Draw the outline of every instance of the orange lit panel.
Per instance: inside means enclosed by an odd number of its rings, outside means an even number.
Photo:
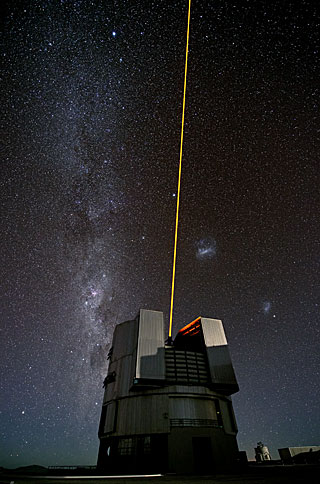
[[[198,318],[191,322],[181,329],[179,330],[178,334],[187,335],[191,336],[198,333],[200,330],[200,323],[201,317],[198,317]]]
[[[190,335],[198,333],[200,330],[200,324],[197,324],[197,325],[190,328],[186,331],[185,331],[181,334],[185,335],[189,334]]]

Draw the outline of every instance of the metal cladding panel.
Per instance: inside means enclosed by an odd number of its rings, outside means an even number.
[[[114,333],[112,347],[113,347],[112,356],[112,361],[126,355],[132,354],[136,348],[137,338],[137,320],[132,320],[120,324],[116,326]]]
[[[206,318],[201,318],[201,322],[205,343],[207,347],[227,345],[227,341],[224,330],[223,325],[221,320]]]
[[[107,384],[104,397],[104,403],[112,399],[122,397],[127,395],[131,386],[134,375],[135,365],[138,328],[138,322],[134,320],[125,322],[116,326],[113,337],[112,348],[110,351],[111,355],[108,371],[108,376],[111,376],[111,380]]]
[[[233,413],[231,401],[227,402],[227,401],[220,400],[219,402],[221,410],[223,425],[226,433],[236,433],[236,424]]]
[[[147,396],[140,396],[119,400],[118,405],[118,412],[116,434],[119,435],[128,435],[160,433],[168,433],[169,429],[168,408],[169,408],[167,395],[151,395]]]
[[[183,396],[184,397],[173,397],[169,399],[170,407],[170,419],[208,419],[217,420],[217,415],[215,405],[213,399],[195,398]]]
[[[147,310],[140,310],[137,353],[136,364],[136,371],[135,378],[140,379],[165,380],[165,354],[164,347],[165,346],[164,333],[163,312]]]
[[[226,338],[221,320],[205,318],[201,318],[201,323],[209,363],[211,378],[212,382],[221,389],[224,393],[231,394],[239,390],[232,364]]]
[[[104,428],[104,433],[108,433],[113,432],[115,427],[116,409],[116,403],[117,402],[113,401],[106,405],[106,410]]]
[[[129,393],[129,390],[132,383],[132,356],[128,355],[116,361],[110,365],[110,369],[115,372],[115,381],[107,386],[110,387],[110,391],[111,392],[107,391],[108,396],[108,400],[125,396]]]

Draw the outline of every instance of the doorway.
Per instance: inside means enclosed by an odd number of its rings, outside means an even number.
[[[194,463],[194,471],[198,474],[212,474],[214,469],[214,464],[212,451],[211,438],[209,437],[193,437],[192,440],[193,451]]]

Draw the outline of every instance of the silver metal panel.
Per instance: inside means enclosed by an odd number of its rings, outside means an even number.
[[[112,345],[111,357],[108,370],[108,375],[114,374],[114,381],[108,383],[104,397],[104,402],[127,395],[132,384],[135,366],[138,328],[138,322],[135,320],[131,320],[120,324],[115,328]]]
[[[138,340],[135,378],[140,379],[144,379],[165,380],[165,364],[164,347],[165,343],[164,336],[164,332],[163,313],[158,311],[144,310],[140,310],[138,336]]]
[[[119,435],[128,435],[160,433],[165,433],[169,432],[168,403],[168,397],[165,395],[146,395],[142,396],[137,396],[120,400],[118,403],[118,412],[116,434]]]
[[[129,392],[130,387],[132,383],[132,368],[133,360],[132,355],[128,355],[118,360],[110,366],[110,370],[115,371],[115,382],[110,384],[109,386],[112,391],[112,393],[107,392],[109,399],[114,398],[118,398],[124,396],[126,396]]]
[[[118,392],[119,396],[124,396],[128,394],[132,383],[133,370],[134,360],[133,355],[129,355],[121,359],[121,366],[118,371],[118,375],[117,375],[119,383]]]
[[[212,382],[216,385],[219,385],[222,390],[225,385],[225,392],[229,394],[233,393],[238,390],[238,387],[231,360],[224,330],[221,320],[205,318],[201,318],[201,323],[206,347],[210,370],[211,378]],[[229,387],[229,392],[227,387]]]
[[[113,345],[112,359],[111,361],[133,353],[136,347],[137,339],[137,324],[136,320],[135,320],[122,323],[116,326],[114,333],[112,347]]]
[[[217,416],[215,406],[213,399],[195,398],[183,396],[184,397],[174,397],[169,399],[169,409],[170,419],[175,419],[179,418],[188,419],[210,419],[216,420]]]
[[[205,343],[207,347],[227,345],[227,341],[224,330],[223,325],[221,320],[208,318],[201,318],[201,322]]]

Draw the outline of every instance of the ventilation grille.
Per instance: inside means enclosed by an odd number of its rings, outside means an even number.
[[[172,347],[165,349],[166,375],[166,380],[169,382],[180,383],[192,385],[206,385],[209,381],[209,375],[206,362],[205,355],[202,353],[183,350],[178,350]]]

